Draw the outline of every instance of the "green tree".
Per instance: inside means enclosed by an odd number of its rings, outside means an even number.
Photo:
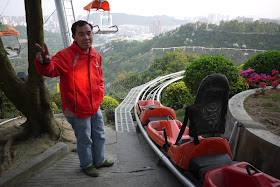
[[[161,58],[155,59],[155,61],[154,62],[146,73],[151,74],[152,74],[151,78],[155,78],[158,76],[166,75],[172,73],[184,70],[191,62],[199,58],[197,55],[195,55],[187,53],[184,52],[183,49],[178,49],[173,52],[168,52]]]
[[[186,106],[193,103],[195,96],[191,94],[189,89],[188,89],[183,81],[178,82],[174,83],[173,83],[168,86],[166,90],[163,94],[161,101],[164,106],[168,106],[176,110],[181,109],[185,106]]]
[[[25,82],[18,78],[11,64],[3,45],[2,40],[0,40],[0,87],[8,98],[27,119],[25,123],[20,127],[22,127],[19,132],[15,132],[12,137],[16,138],[19,136],[23,137],[34,136],[38,136],[42,133],[50,133],[53,137],[58,138],[60,134],[60,129],[54,119],[52,109],[52,103],[46,86],[44,77],[38,75],[34,63],[36,52],[34,45],[38,42],[41,46],[44,41],[42,11],[41,4],[41,0],[35,1],[29,0],[25,0],[25,7],[28,41],[28,81]]]

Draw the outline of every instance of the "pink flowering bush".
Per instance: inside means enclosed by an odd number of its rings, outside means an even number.
[[[240,75],[245,78],[245,79],[249,85],[250,88],[261,88],[261,91],[264,95],[264,92],[267,86],[272,86],[275,90],[279,84],[280,80],[279,71],[275,69],[273,70],[272,71],[272,75],[260,74],[260,75],[255,72],[250,66],[247,70],[242,70],[240,71]]]

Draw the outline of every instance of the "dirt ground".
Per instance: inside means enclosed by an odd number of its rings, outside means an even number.
[[[63,136],[66,138],[61,138],[58,140],[52,140],[50,136],[46,134],[41,135],[40,137],[34,138],[32,137],[25,141],[13,141],[10,152],[12,157],[10,161],[10,165],[3,167],[5,158],[4,149],[5,144],[0,144],[0,176],[14,169],[20,165],[28,161],[38,155],[42,153],[49,148],[54,145],[58,142],[63,142],[69,145],[71,151],[76,151],[76,139],[73,130],[71,126],[67,121],[63,115],[59,117],[55,117],[56,121],[61,124]],[[4,124],[0,126],[0,136],[6,135],[18,128],[22,124],[25,122],[26,118],[20,118]],[[113,128],[112,123],[105,122],[105,130],[108,128]],[[5,120],[0,119],[0,123]]]
[[[245,100],[244,107],[249,115],[256,121],[266,125],[271,132],[279,136],[280,136],[280,89],[266,89],[264,95],[260,94],[256,96],[252,95],[248,98]],[[273,99],[270,98],[273,97]]]

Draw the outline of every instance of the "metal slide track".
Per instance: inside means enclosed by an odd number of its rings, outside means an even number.
[[[183,78],[184,71],[183,71],[165,76],[159,77],[143,85],[133,88],[129,93],[121,104],[116,108],[115,113],[115,121],[116,131],[123,132],[135,131],[134,122],[131,115],[131,111],[134,106],[134,111],[137,124],[141,132],[148,143],[157,155],[161,160],[178,179],[186,186],[190,186],[194,187],[195,185],[174,166],[171,162],[158,148],[152,141],[149,137],[142,125],[136,111],[135,105],[142,95],[142,99],[147,99],[151,98],[152,99],[157,98],[158,102],[159,101],[162,90],[170,84]]]
[[[143,85],[140,86],[132,88],[126,97],[123,101],[115,110],[115,123],[116,131],[120,132],[124,132],[137,131],[135,130],[135,126],[131,113],[131,111],[134,106],[136,98],[136,97],[140,91],[143,87]]]
[[[168,168],[185,186],[194,187],[196,187],[195,186],[190,179],[187,178],[182,172],[177,169],[169,159],[155,144],[149,137],[146,131],[142,125],[140,120],[137,114],[136,108],[134,108],[135,116],[137,123],[138,126],[141,132],[148,143],[159,158]],[[169,84],[178,80],[181,79],[184,72],[181,72],[177,74],[177,79],[176,76],[173,76],[171,80],[167,81],[170,83],[163,83],[164,85],[158,90],[157,99],[159,99],[160,93],[163,89],[165,87]],[[139,92],[137,97],[136,98],[136,102],[137,102],[143,93],[147,91],[147,88],[149,88],[150,84],[153,84],[152,82],[149,84],[145,84],[147,85],[143,86],[143,89]]]
[[[136,131],[135,126],[136,123],[134,122],[131,114],[132,110],[139,98],[136,98],[139,93],[141,92],[142,97],[141,99],[144,100],[151,99],[155,100],[157,98],[159,102],[161,92],[164,88],[173,82],[182,79],[182,75],[185,71],[181,71],[175,73],[164,76],[159,77],[143,85],[141,85],[137,87],[132,88],[126,97],[123,101],[115,110],[115,125],[116,131],[121,132],[132,132]],[[140,91],[145,87],[145,91]]]

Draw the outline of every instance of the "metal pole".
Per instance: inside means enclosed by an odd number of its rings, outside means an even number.
[[[72,0],[71,1],[72,12],[73,14],[74,22],[76,22],[74,11],[73,6]]]
[[[71,44],[71,40],[69,32],[67,27],[67,23],[65,13],[65,11],[62,0],[55,0],[55,2],[57,13],[61,33],[63,42],[65,48],[69,47]]]

